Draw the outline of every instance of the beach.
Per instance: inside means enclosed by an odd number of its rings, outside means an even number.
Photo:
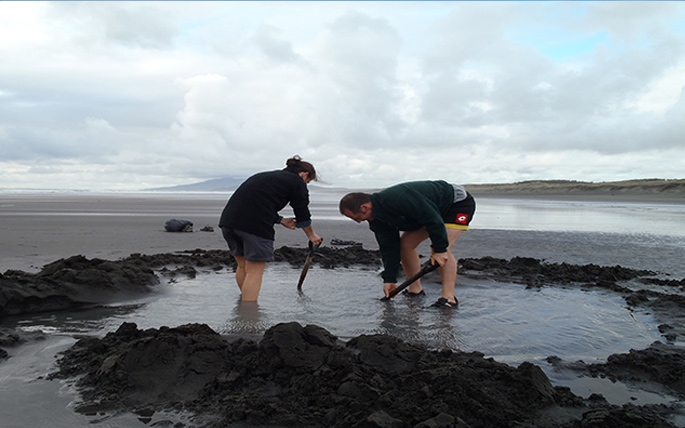
[[[7,269],[34,270],[58,259],[80,254],[90,258],[96,257],[113,260],[135,253],[151,254],[198,248],[214,249],[223,248],[225,244],[219,233],[169,233],[164,230],[165,223],[168,219],[193,217],[197,231],[206,224],[216,226],[220,212],[225,202],[219,199],[200,202],[191,197],[187,198],[173,196],[161,198],[155,195],[139,195],[58,193],[11,193],[0,196],[0,216],[3,222],[2,228],[3,244],[0,250],[0,272]]]
[[[467,314],[484,286],[513,283],[529,289],[577,288],[621,296],[631,311],[656,315],[660,326],[647,336],[660,337],[660,344],[602,354],[611,362],[577,362],[549,355],[548,360],[502,365],[474,349],[463,352],[453,347],[440,351],[408,339],[407,331],[423,332],[422,322],[434,323],[426,311],[426,321],[408,320],[417,309],[400,301],[384,309],[384,334],[346,337],[343,343],[325,328],[304,325],[315,311],[324,321],[349,299],[366,311],[375,311],[374,292],[380,292],[380,282],[368,295],[346,290],[327,310],[308,309],[307,299],[286,302],[287,289],[274,301],[267,287],[263,300],[268,319],[283,319],[264,326],[267,339],[231,336],[231,324],[217,332],[198,325],[154,324],[139,328],[130,322],[112,326],[107,335],[79,342],[64,355],[54,379],[84,378],[82,386],[94,393],[80,398],[79,411],[109,421],[109,412],[125,410],[139,416],[118,426],[131,427],[159,422],[164,410],[178,406],[202,416],[182,426],[260,426],[277,424],[307,426],[493,426],[513,420],[530,427],[572,426],[582,420],[585,426],[683,426],[678,403],[651,405],[617,406],[607,389],[608,402],[596,396],[580,398],[565,387],[552,384],[536,364],[545,364],[545,369],[659,386],[667,396],[685,397],[682,343],[685,310],[678,293],[683,294],[682,237],[644,233],[601,233],[586,231],[497,229],[475,223],[459,242],[454,254],[461,259],[462,313]],[[0,253],[2,280],[70,288],[100,304],[117,299],[103,291],[85,293],[95,277],[107,293],[120,294],[120,300],[138,293],[153,293],[166,284],[188,287],[198,280],[207,282],[213,273],[231,276],[231,259],[216,223],[226,200],[227,194],[89,193],[27,193],[4,193],[0,203],[3,243]],[[330,192],[313,201],[314,225],[326,248],[318,254],[305,286],[315,302],[325,280],[355,291],[354,277],[373,284],[379,267],[376,242],[365,224],[357,224],[336,214],[337,193]],[[271,270],[268,278],[280,283],[284,275],[296,277],[305,255],[306,239],[303,232],[277,228],[276,247],[285,267]],[[14,333],[6,334],[0,343],[10,359],[38,333],[20,330],[19,344],[12,343]],[[164,223],[171,218],[192,220],[194,232],[166,233]],[[482,213],[504,209],[508,195],[499,202],[482,200]],[[136,349],[153,349],[174,356],[171,360],[138,355]],[[53,314],[61,304],[73,311],[77,306],[46,297]],[[521,226],[531,224],[528,212],[540,215],[536,205],[522,212]],[[172,309],[190,320],[204,318],[193,309],[186,313],[177,306]],[[337,247],[329,242],[334,238],[355,242],[361,246]],[[677,222],[681,211],[666,209],[668,221]],[[581,202],[561,206],[563,213],[587,205]],[[144,371],[127,362],[149,359]],[[448,376],[442,388],[430,380],[436,376]],[[277,314],[280,306],[304,315]],[[403,397],[404,406],[388,401],[387,396]],[[133,385],[145,378],[149,384],[123,389],[119,385]],[[160,381],[167,378],[187,379],[175,385]],[[210,416],[216,408],[224,412],[218,422]],[[556,334],[551,327],[540,330],[551,339]],[[249,407],[250,400],[261,403],[261,411]],[[483,410],[470,414],[463,409],[475,406]],[[206,372],[206,361],[214,361],[215,368]],[[448,333],[455,328],[450,322],[441,328]],[[173,351],[166,347],[169,341],[180,344]],[[592,205],[601,215],[606,205]],[[446,394],[455,398],[451,401],[437,400]],[[10,413],[4,416],[21,420],[21,415]],[[218,363],[231,360],[233,368]],[[453,389],[468,384],[470,389]],[[13,311],[27,309],[14,305]]]
[[[9,269],[36,271],[46,264],[73,255],[114,260],[136,253],[147,254],[165,253],[199,248],[207,250],[227,249],[217,224],[221,212],[230,193],[161,193],[149,192],[127,193],[57,192],[7,192],[0,194],[0,216],[3,244],[0,248],[0,272]],[[611,242],[603,242],[602,233],[592,233],[592,238],[601,251],[588,251],[585,244],[563,240],[564,234],[551,236],[544,229],[535,230],[538,217],[520,218],[520,214],[497,221],[511,227],[493,229],[480,223],[485,206],[479,205],[471,230],[462,237],[457,247],[458,257],[476,257],[489,256],[507,258],[523,256],[579,263],[619,264],[634,263],[634,268],[651,268],[656,260],[673,259],[672,270],[681,267],[676,254],[653,252],[644,254],[637,260],[624,245],[609,249]],[[345,193],[344,188],[312,196],[314,227],[326,245],[334,238],[359,242],[367,249],[377,249],[377,244],[366,224],[358,224],[340,215],[336,207],[337,199]],[[638,192],[626,197],[609,199],[609,205],[628,200],[628,204],[641,203],[679,207],[684,206],[671,196],[659,197]],[[306,247],[307,243],[304,233],[276,227],[275,248],[285,245]],[[536,200],[576,202],[571,208],[584,207],[593,196],[582,194],[572,195],[538,196]],[[194,233],[169,233],[164,230],[165,221],[173,218],[191,220],[194,224]],[[530,200],[533,195],[486,192],[481,196],[496,201]],[[213,228],[212,232],[200,231],[207,226]],[[630,230],[639,232],[641,224]],[[685,270],[673,272],[668,272],[685,275]],[[317,205],[324,205],[326,209],[317,209]],[[515,233],[520,227],[524,233]],[[557,257],[560,251],[564,258]]]
[[[153,193],[121,194],[63,193],[13,193],[0,195],[0,216],[3,244],[0,248],[0,272],[9,269],[34,271],[53,261],[74,255],[115,260],[134,253],[149,254],[165,253],[199,248],[207,250],[227,248],[218,225],[219,216],[230,194],[159,194]],[[340,221],[322,221],[314,224],[318,233],[329,240],[336,237],[363,242],[367,247],[376,245],[368,229],[340,216]],[[275,247],[284,245],[307,246],[307,239],[303,232],[277,227]],[[191,220],[194,224],[194,233],[171,233],[164,230],[165,221],[175,218]],[[200,231],[205,225],[214,228],[212,232]]]

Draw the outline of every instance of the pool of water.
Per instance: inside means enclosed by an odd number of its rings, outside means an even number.
[[[135,322],[141,328],[154,328],[192,323],[204,323],[221,333],[261,333],[274,324],[293,321],[322,326],[344,340],[363,334],[385,333],[433,347],[444,347],[468,351],[477,350],[500,361],[514,364],[526,361],[540,362],[552,354],[570,360],[582,359],[589,362],[632,348],[643,348],[660,338],[656,321],[648,314],[628,309],[623,299],[617,294],[600,290],[584,291],[576,287],[548,287],[540,289],[526,289],[523,285],[472,280],[460,277],[456,292],[461,304],[455,311],[438,310],[429,306],[440,296],[440,286],[437,274],[430,274],[423,281],[428,297],[415,299],[399,296],[390,302],[379,301],[383,294],[378,272],[370,270],[311,268],[300,293],[295,290],[299,272],[288,265],[274,263],[267,266],[259,304],[241,304],[233,273],[229,271],[204,273],[193,279],[181,278],[163,288],[161,293],[150,299],[104,309],[68,314],[29,317],[17,322],[18,327],[63,333],[95,333],[115,330],[123,322]]]
[[[53,381],[47,390],[34,380],[48,371],[52,362],[47,358],[75,341],[71,336],[85,334],[101,335],[117,329],[123,322],[135,322],[139,328],[155,328],[203,322],[222,334],[243,333],[260,334],[276,323],[294,321],[322,326],[344,340],[363,334],[388,333],[409,341],[434,347],[478,351],[501,362],[516,365],[526,360],[540,365],[555,384],[569,386],[579,395],[588,396],[590,391],[606,391],[614,400],[639,404],[676,402],[674,398],[657,391],[638,391],[606,384],[606,380],[582,378],[554,370],[544,359],[552,354],[568,361],[602,362],[612,353],[644,348],[660,338],[656,321],[648,313],[628,309],[622,298],[614,293],[596,290],[585,291],[575,287],[548,287],[540,289],[526,289],[523,285],[459,278],[457,289],[460,305],[457,310],[438,310],[429,306],[441,293],[437,274],[430,274],[422,281],[428,297],[413,299],[400,296],[389,302],[381,302],[382,289],[378,271],[349,268],[330,270],[314,267],[309,272],[301,293],[295,289],[300,272],[286,264],[272,263],[266,269],[259,304],[241,304],[233,273],[228,270],[200,274],[194,279],[180,277],[161,287],[161,292],[146,299],[110,307],[65,314],[36,315],[4,323],[25,330],[41,330],[60,340],[46,347],[30,348],[25,354],[0,365],[0,376],[5,386],[0,391],[0,398],[5,403],[20,400],[32,401],[31,395],[46,398],[43,394],[59,396],[48,408],[61,423],[53,426],[92,426],[93,419],[75,415],[68,408],[69,397],[76,399],[75,393]],[[133,415],[120,415],[98,422],[98,426],[134,427],[141,423]]]

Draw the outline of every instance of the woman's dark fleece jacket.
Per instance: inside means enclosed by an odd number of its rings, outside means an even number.
[[[274,224],[278,223],[282,217],[277,213],[288,204],[292,207],[298,227],[305,227],[311,225],[311,216],[308,208],[309,198],[307,186],[304,180],[295,171],[287,169],[258,173],[249,178],[239,186],[227,202],[220,219],[219,226],[240,230],[271,240],[275,238]]]

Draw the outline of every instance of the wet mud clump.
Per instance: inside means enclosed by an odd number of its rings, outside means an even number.
[[[0,275],[0,316],[15,315],[51,311],[72,310],[96,303],[106,303],[127,298],[151,291],[151,287],[159,283],[159,279],[151,268],[137,260],[131,258],[119,261],[110,261],[98,259],[88,259],[82,256],[74,256],[69,258],[58,260],[45,266],[37,273],[28,273],[21,271],[9,270]]]
[[[682,397],[685,397],[685,349],[657,342],[646,349],[640,350],[631,350],[627,353],[610,355],[605,364],[587,364],[587,371],[593,376],[605,376],[613,380],[638,383],[654,382],[668,387]]]
[[[618,282],[656,275],[656,273],[648,270],[638,270],[617,266],[600,266],[592,264],[584,265],[574,265],[566,263],[547,263],[537,259],[525,257],[515,257],[509,260],[486,257],[478,259],[467,258],[459,260],[460,274],[478,274],[494,280],[521,283],[531,287],[537,287],[547,285],[562,285],[574,283],[597,286],[612,289],[616,291],[626,291],[626,289],[618,285]]]
[[[135,324],[125,323],[116,331],[101,338],[84,338],[64,353],[52,378],[80,377],[77,383],[84,401],[79,407],[81,413],[126,410],[149,416],[158,410],[173,409],[194,412],[196,425],[208,427],[239,426],[356,427],[593,427],[673,427],[655,408],[635,406],[623,407],[609,405],[604,400],[584,400],[562,387],[554,387],[540,368],[530,363],[523,363],[515,368],[495,361],[476,352],[463,353],[446,350],[432,350],[385,335],[362,335],[344,343],[323,328],[312,325],[303,326],[295,322],[275,325],[259,341],[242,338],[234,339],[222,337],[205,325],[186,325],[175,328],[139,330]]]

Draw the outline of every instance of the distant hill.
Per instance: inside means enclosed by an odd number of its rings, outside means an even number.
[[[611,200],[661,200],[675,202],[685,202],[685,179],[640,179],[634,180],[607,182],[588,182],[565,180],[543,180],[525,181],[507,184],[478,184],[466,185],[467,190],[476,196],[507,197],[554,197]]]
[[[147,190],[156,191],[175,191],[198,192],[210,192],[233,191],[243,182],[245,178],[224,177],[224,178],[213,179],[201,182],[191,184],[157,188],[149,189]]]
[[[544,198],[554,198],[594,200],[619,200],[685,202],[685,179],[639,179],[622,181],[604,182],[587,182],[568,180],[535,180],[512,183],[490,184],[468,184],[464,186],[475,196],[491,197]],[[245,178],[226,177],[185,185],[148,189],[154,191],[217,192],[227,192],[234,191],[242,182]],[[376,191],[381,189],[365,189],[369,192]]]

